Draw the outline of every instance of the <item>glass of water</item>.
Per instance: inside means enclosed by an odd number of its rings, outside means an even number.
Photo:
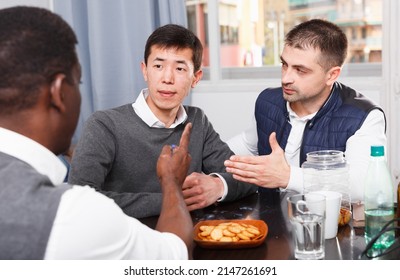
[[[323,259],[325,256],[325,238],[324,234],[325,226],[326,200],[325,196],[321,194],[311,193],[305,194],[296,194],[287,198],[288,206],[288,216],[292,226],[292,232],[294,243],[294,254],[296,259],[305,260],[312,260]]]

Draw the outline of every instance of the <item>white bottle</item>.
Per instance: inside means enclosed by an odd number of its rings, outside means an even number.
[[[371,146],[371,156],[365,183],[364,200],[365,226],[365,239],[367,243],[378,234],[384,225],[389,221],[394,218],[394,187],[391,176],[386,163],[383,146]],[[374,244],[371,249],[370,255],[376,255],[381,253],[393,244],[395,235],[394,231],[388,231],[381,236]]]

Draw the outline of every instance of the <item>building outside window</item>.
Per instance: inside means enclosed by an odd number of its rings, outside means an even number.
[[[370,73],[364,71],[364,75],[375,75],[381,73],[382,49],[382,0],[377,0],[239,0],[186,0],[189,28],[197,34],[205,46],[203,66],[207,69],[210,65],[210,52],[218,52],[220,68],[251,67],[267,67],[280,65],[280,54],[283,48],[284,35],[295,25],[313,18],[325,19],[335,23],[343,29],[349,40],[349,52],[346,63],[353,63],[373,64]],[[214,3],[218,10],[216,14],[219,27],[211,28],[219,31],[219,46],[210,46],[208,28],[210,3]]]

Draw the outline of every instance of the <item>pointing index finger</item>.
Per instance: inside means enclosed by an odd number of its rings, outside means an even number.
[[[189,123],[186,125],[181,137],[179,147],[188,150],[189,143],[191,131],[192,125],[193,124]]]

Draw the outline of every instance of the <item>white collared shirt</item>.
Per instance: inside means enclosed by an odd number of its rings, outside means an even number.
[[[293,111],[287,102],[287,109],[289,113],[289,119],[292,126],[285,149],[285,153],[286,159],[290,165],[298,165],[300,160],[300,150],[302,142],[303,133],[306,125],[308,121],[312,119],[316,114],[316,112],[312,114],[306,116],[300,117]]]
[[[132,106],[135,112],[149,127],[160,128],[166,128],[165,124],[158,119],[151,110],[146,101],[149,94],[147,89],[143,89]],[[169,128],[174,128],[181,124],[185,122],[187,118],[187,114],[183,106],[184,105],[180,105],[177,114],[176,118]]]
[[[45,254],[45,259],[168,259],[188,259],[187,249],[183,241],[177,236],[171,233],[161,233],[146,226],[139,221],[124,214],[113,200],[97,192],[89,186],[74,186],[62,195],[58,209],[49,238]],[[66,175],[67,170],[63,163],[50,151],[43,146],[29,138],[4,128],[0,128],[0,151],[26,162],[41,174],[47,175],[53,184],[58,185],[62,183]]]

